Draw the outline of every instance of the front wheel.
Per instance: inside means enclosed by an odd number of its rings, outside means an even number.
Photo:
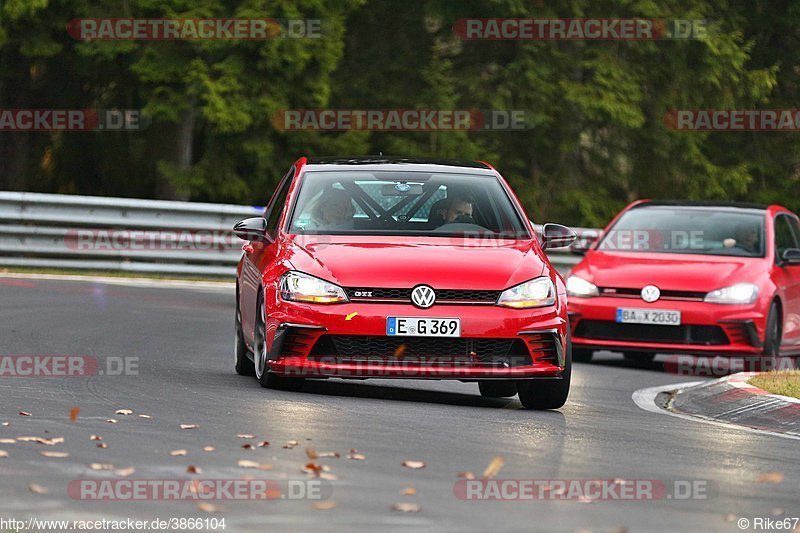
[[[268,388],[286,390],[298,390],[303,387],[303,378],[286,378],[275,374],[269,371],[268,364],[269,357],[266,339],[266,315],[263,297],[263,293],[260,292],[257,303],[258,308],[256,316],[255,341],[254,345],[255,349],[254,355],[255,361],[254,365],[255,369],[255,375],[261,387]]]
[[[780,347],[782,338],[781,323],[781,315],[780,308],[777,302],[773,302],[770,308],[767,321],[764,345],[761,363],[761,371],[768,371],[777,368],[780,354]]]
[[[558,409],[565,404],[569,393],[571,376],[572,354],[571,338],[568,333],[565,362],[565,366],[561,375],[561,379],[536,379],[519,381],[517,385],[519,399],[525,408],[535,410]]]
[[[251,376],[255,376],[255,368],[253,360],[251,359],[252,355],[248,349],[244,340],[243,336],[241,320],[241,315],[237,304],[235,316],[235,344],[234,348],[235,364],[235,369],[238,375]]]

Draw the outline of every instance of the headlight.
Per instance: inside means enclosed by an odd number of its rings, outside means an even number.
[[[751,304],[755,302],[758,296],[758,286],[748,283],[741,283],[709,292],[704,299],[705,302],[721,304]]]
[[[553,284],[549,278],[545,277],[541,277],[523,283],[503,291],[497,301],[497,305],[514,308],[530,308],[547,306],[555,304],[555,290]]]
[[[576,275],[571,275],[566,282],[566,288],[568,296],[581,297],[585,298],[598,296],[599,292],[597,286],[590,282]]]
[[[346,302],[348,299],[343,289],[339,286],[316,277],[296,271],[289,271],[282,276],[280,283],[280,293],[282,300],[327,304],[333,303]]]

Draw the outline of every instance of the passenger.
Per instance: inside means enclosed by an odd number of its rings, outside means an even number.
[[[306,227],[306,229],[314,230],[327,229],[351,229],[355,226],[353,217],[356,211],[351,197],[349,193],[340,189],[329,189],[323,193],[322,197],[315,207],[311,210],[311,221]]]

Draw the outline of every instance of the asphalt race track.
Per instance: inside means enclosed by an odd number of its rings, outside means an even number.
[[[738,531],[737,518],[799,516],[800,449],[797,442],[642,411],[630,397],[638,389],[697,379],[666,374],[656,363],[642,367],[605,353],[590,364],[575,364],[570,400],[560,412],[526,412],[517,400],[484,400],[473,383],[384,380],[309,382],[302,393],[261,389],[254,379],[233,373],[233,289],[142,287],[91,282],[0,278],[0,336],[3,355],[82,355],[96,358],[104,370],[107,358],[138,358],[138,375],[75,377],[0,377],[1,420],[0,439],[21,436],[64,437],[65,443],[49,446],[27,442],[0,444],[9,456],[0,460],[0,516],[21,519],[88,519],[198,517],[226,518],[226,532],[279,530],[310,531],[424,528],[447,531]],[[90,463],[111,463],[115,469],[136,468],[130,479],[235,479],[248,475],[279,480],[306,480],[307,447],[342,455],[317,459],[337,478],[326,482],[336,508],[321,510],[308,500],[218,501],[218,514],[207,514],[191,501],[86,501],[69,497],[66,489],[71,480],[118,478],[110,471],[92,471]],[[472,471],[478,478],[496,455],[506,460],[496,479],[601,479],[656,480],[671,488],[677,482],[700,482],[707,487],[707,498],[624,501],[464,501],[453,494],[459,472]],[[269,471],[239,468],[241,458],[273,465]],[[391,507],[400,501],[420,504],[420,512],[398,512]],[[247,451],[241,444],[264,440],[271,445]],[[47,458],[41,451],[69,451],[68,458]],[[400,464],[407,460],[425,462],[425,468],[409,469]],[[364,461],[346,458],[352,448],[364,455]],[[28,488],[32,482],[49,491],[39,495]],[[108,448],[98,448],[91,435],[100,435]],[[81,408],[76,422],[69,421],[72,407]],[[200,475],[186,473],[189,464],[202,469]],[[188,450],[185,456],[169,455],[178,448]],[[116,415],[118,409],[132,409],[133,415]],[[197,424],[196,429],[181,429],[179,424]],[[414,495],[400,494],[406,488],[417,489]],[[241,439],[237,434],[253,434],[256,439]],[[298,446],[282,447],[293,439]]]

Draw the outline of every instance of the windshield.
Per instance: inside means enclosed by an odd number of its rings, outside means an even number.
[[[299,194],[293,207],[289,227],[289,233],[316,234],[400,235],[419,236],[450,236],[516,239],[530,239],[529,235],[508,195],[495,177],[470,174],[383,171],[312,172],[304,174]]]
[[[729,256],[764,257],[764,214],[745,211],[663,206],[637,207],[625,213],[603,237],[596,249],[606,251],[695,254]]]

